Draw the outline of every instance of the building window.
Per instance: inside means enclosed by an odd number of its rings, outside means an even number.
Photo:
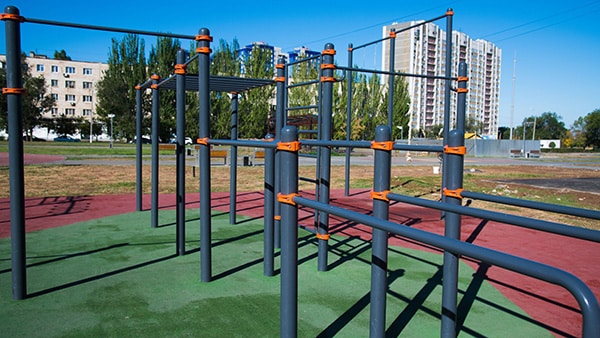
[[[91,116],[92,114],[92,110],[90,109],[83,109],[82,115],[85,116]]]
[[[52,65],[51,68],[51,72],[54,73],[58,73],[59,71],[59,67],[55,65]]]
[[[84,95],[83,98],[83,102],[92,102],[92,96],[90,95]]]
[[[83,68],[83,74],[86,75],[92,75],[92,69],[90,68]]]
[[[75,109],[73,108],[66,108],[65,111],[65,115],[70,116],[68,115],[74,116],[75,114]]]
[[[51,114],[52,116],[56,116],[58,113],[58,108],[51,108]]]
[[[65,101],[71,102],[75,102],[75,95],[71,94],[66,94],[65,97]]]
[[[75,81],[70,80],[66,80],[65,83],[65,88],[75,88]]]
[[[75,74],[75,67],[70,66],[66,66],[68,67],[65,67],[65,73],[70,74]]]
[[[88,89],[92,88],[92,82],[83,82],[83,87],[84,89]]]
[[[52,79],[51,82],[51,86],[54,87],[58,87],[58,80],[54,79]]]
[[[51,94],[51,95],[53,99],[53,100],[58,101],[59,97],[59,95],[57,94]]]
[[[45,71],[44,70],[44,65],[42,64],[37,64],[36,67],[36,71],[41,72]]]

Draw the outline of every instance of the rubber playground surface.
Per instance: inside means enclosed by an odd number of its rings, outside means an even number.
[[[213,283],[200,283],[198,194],[186,195],[186,239],[188,255],[175,256],[175,195],[160,195],[159,229],[150,229],[149,196],[144,197],[144,211],[135,213],[135,195],[79,196],[26,199],[29,299],[13,302],[10,285],[10,227],[8,199],[0,200],[0,330],[9,336],[257,336],[279,336],[279,277],[264,277],[262,269],[262,192],[247,192],[237,195],[238,223],[229,225],[229,194],[213,193]],[[581,322],[579,307],[573,297],[563,288],[464,258],[460,266],[458,312],[462,336],[581,336]],[[370,229],[332,216],[330,222],[334,234],[330,242],[330,271],[317,273],[315,237],[307,231],[299,231],[299,336],[322,336],[363,337],[368,335],[370,270]],[[441,255],[439,251],[402,238],[390,237],[390,280],[386,321],[388,336],[439,336],[441,297]],[[599,244],[502,224],[463,217],[462,240],[561,268],[579,277],[600,297]],[[444,229],[438,212],[398,203],[391,206],[389,220],[442,235]],[[370,212],[372,203],[367,190],[357,190],[347,197],[340,191],[331,191],[332,203],[365,213]],[[300,209],[301,225],[311,228],[313,220],[311,211]]]

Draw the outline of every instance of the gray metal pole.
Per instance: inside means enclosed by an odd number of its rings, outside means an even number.
[[[159,200],[158,196],[159,192],[159,125],[160,118],[159,114],[160,98],[160,92],[157,85],[160,78],[157,74],[151,75],[152,83],[151,87],[152,97],[152,154],[151,193],[151,228],[158,228],[158,206]]]
[[[186,250],[185,231],[186,220],[185,211],[186,200],[185,195],[185,173],[186,171],[185,136],[186,116],[185,118],[186,98],[185,67],[186,55],[184,50],[178,49],[176,57],[177,66],[175,66],[176,82],[176,133],[177,137],[176,162],[176,231],[176,238],[177,254],[181,256],[185,255]]]
[[[465,127],[466,115],[465,117],[466,109],[466,93],[468,92],[467,85],[468,81],[467,74],[467,66],[465,62],[460,62],[458,70],[457,93],[457,104],[456,125],[456,129],[464,131]]]
[[[351,68],[347,70],[346,75],[347,88],[346,90],[347,96],[346,100],[347,104],[346,115],[346,141],[351,141],[352,105],[352,98],[353,90],[352,92],[353,82],[353,72],[350,70],[353,66],[353,45],[351,42],[348,46],[348,67]],[[345,196],[349,196],[350,186],[350,164],[351,148],[346,146],[345,157]]]
[[[143,166],[142,157],[142,126],[143,122],[142,91],[139,85],[136,88],[136,211],[142,211],[142,164]]]
[[[322,88],[321,111],[320,118],[321,122],[320,127],[320,141],[330,141],[332,137],[333,90],[334,76],[334,59],[335,51],[333,43],[326,43],[324,49],[322,59],[322,71],[321,84]],[[320,167],[319,184],[319,201],[323,203],[329,203],[330,199],[331,154],[331,149],[328,147],[320,147],[319,158]],[[319,212],[317,232],[318,244],[318,271],[328,271],[328,248],[329,226],[329,216],[326,212]]]
[[[276,101],[275,126],[276,138],[280,140],[280,132],[284,126],[285,116],[285,111],[286,103],[285,105],[286,84],[285,59],[280,57],[276,66]],[[280,232],[280,214],[280,204],[275,198],[274,203],[274,244],[275,248],[280,248],[280,241],[281,237]],[[277,194],[280,190],[280,179],[279,179],[281,171],[280,154],[279,152],[275,152],[275,159],[274,168],[275,172],[274,193]]]
[[[446,76],[444,95],[444,114],[443,137],[446,143],[448,139],[450,129],[452,128],[450,116],[451,114],[450,110],[451,98],[451,80],[447,79],[452,76],[452,25],[453,11],[450,7],[446,13],[446,44],[445,67],[445,78]],[[447,155],[442,153],[442,168],[444,168],[442,172],[442,187],[446,187],[448,177],[451,173],[445,169],[447,166]],[[442,201],[446,201],[446,196],[442,195]]]
[[[371,288],[370,297],[370,337],[385,337],[385,326],[387,279],[388,253],[388,232],[380,229],[374,228],[372,234]],[[390,189],[391,165],[391,152],[393,145],[391,138],[391,128],[388,126],[378,126],[375,131],[375,141],[372,146],[375,150],[374,159],[373,210],[373,216],[381,219],[388,220],[389,216],[389,201],[385,195]]]
[[[393,123],[394,89],[395,76],[389,74],[388,79],[388,125],[390,129],[394,128]],[[390,37],[389,41],[390,47],[389,62],[389,71],[393,74],[395,67],[395,39],[396,35],[394,27],[392,28],[389,33]]]
[[[292,338],[297,336],[298,306],[298,227],[298,209],[296,205],[292,203],[281,203],[281,246],[280,307],[280,337]],[[281,196],[287,196],[290,201],[298,191],[298,152],[294,148],[293,144],[297,144],[298,134],[297,128],[292,126],[286,126],[280,132],[280,139],[282,143],[287,143],[291,145],[289,151],[282,151],[280,146],[281,166],[286,174],[281,176]]]
[[[8,112],[9,156],[10,200],[11,251],[12,287],[13,299],[20,300],[27,297],[26,263],[25,205],[23,138],[22,97],[24,93],[22,77],[20,23],[22,18],[17,7],[6,5],[4,13],[11,16],[4,18],[5,24],[6,50],[6,83],[7,87],[2,89],[2,94],[6,95]]]
[[[209,85],[210,63],[210,56],[211,50],[209,46],[212,39],[208,28],[201,28],[197,37],[198,68],[199,122],[199,155],[200,187],[200,211],[201,279],[202,282],[210,282],[212,278],[211,211],[211,199],[210,182],[211,178],[210,163],[210,148],[208,141],[210,134],[210,90]]]
[[[274,191],[275,173],[274,167],[275,155],[275,150],[272,148],[266,148],[265,151],[264,185],[265,183],[264,192],[264,276],[274,276],[274,203],[275,195]]]
[[[238,158],[237,146],[233,145],[230,149],[230,201],[229,220],[230,224],[236,224],[237,197],[237,156]],[[231,129],[230,136],[232,140],[238,140],[238,93],[232,91],[231,104]]]

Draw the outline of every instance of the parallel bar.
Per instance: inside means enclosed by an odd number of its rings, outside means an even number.
[[[319,80],[317,79],[315,80],[311,80],[303,82],[296,83],[290,84],[286,87],[291,88],[305,86],[314,84],[318,84],[319,82]]]
[[[337,66],[336,69],[339,70],[352,70],[356,72],[360,72],[378,74],[385,75],[400,76],[411,77],[422,78],[442,80],[455,80],[458,78],[454,77],[440,76],[432,75],[418,74],[399,72],[394,72],[378,70],[360,68]]]
[[[276,138],[280,139],[280,133],[285,124],[286,114],[285,108],[286,106],[286,95],[287,91],[286,88],[287,78],[285,60],[282,56],[277,61],[276,77],[285,81],[276,82],[276,97],[275,128]],[[280,248],[280,223],[279,219],[280,213],[280,204],[275,197],[274,204],[274,248]],[[276,196],[280,189],[280,183],[279,174],[281,171],[280,152],[275,152],[275,158],[274,169],[277,176],[274,182],[274,195]]]
[[[288,111],[301,110],[314,109],[318,109],[318,105],[307,105],[305,106],[301,106],[287,107],[286,110]]]
[[[479,200],[504,204],[547,211],[557,213],[564,214],[593,219],[600,220],[600,211],[572,207],[540,202],[507,197],[467,191],[462,191],[461,195],[466,198],[471,198]]]
[[[230,150],[230,196],[229,219],[230,224],[236,224],[237,198],[237,163],[238,149],[236,145],[231,145]],[[230,136],[231,140],[238,140],[238,93],[231,93],[231,125]]]
[[[274,190],[275,174],[275,150],[270,148],[265,150],[264,181],[264,268],[264,276],[272,276],[275,274],[274,261],[274,209],[274,203],[276,195]]]
[[[9,150],[10,217],[11,239],[12,295],[14,300],[21,300],[27,298],[26,251],[25,210],[24,167],[23,136],[23,100],[21,94],[12,93],[6,94],[8,115],[8,133],[10,137],[8,142]],[[5,20],[6,51],[6,82],[7,88],[23,88],[21,57],[20,23],[15,20]],[[20,15],[18,8],[11,6],[5,6],[5,13],[9,14]]]
[[[142,211],[142,201],[143,187],[142,187],[143,170],[142,151],[143,153],[142,144],[142,126],[143,122],[142,99],[142,89],[140,85],[136,90],[136,211]]]
[[[344,190],[345,196],[349,196],[350,190],[351,152],[351,147],[346,147],[345,152],[345,183]],[[351,138],[352,106],[352,95],[347,95],[346,106],[346,141],[350,142]],[[353,85],[353,72],[351,68],[346,71],[347,93],[351,93]],[[353,45],[351,42],[348,46],[348,66],[351,67],[353,66]]]
[[[381,220],[358,212],[322,203],[302,197],[294,197],[292,202],[317,210],[325,211],[333,215],[386,231],[460,255],[483,261],[488,263],[563,287],[571,293],[577,301],[583,315],[583,326],[582,333],[583,337],[597,337],[600,330],[600,306],[593,292],[585,283],[570,273],[548,265],[504,253],[446,237],[422,230],[388,221]],[[392,194],[388,194],[388,198],[393,199]],[[437,204],[443,203],[431,201]]]
[[[390,129],[394,128],[393,123],[393,118],[394,96],[395,76],[388,76],[388,103],[387,108],[388,126]],[[393,38],[389,40],[390,47],[389,45],[389,72],[393,73],[395,69],[395,42],[397,41]],[[390,34],[391,37],[393,32],[394,35],[396,29],[392,28]]]

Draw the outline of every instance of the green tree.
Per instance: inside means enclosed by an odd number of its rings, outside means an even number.
[[[211,92],[211,135],[215,138],[229,138],[231,135],[231,97],[232,93]],[[231,44],[227,43],[225,40],[221,39],[212,56],[211,75],[228,76],[239,76],[240,63],[236,56],[239,44],[235,38]]]
[[[408,133],[408,126],[410,118],[409,114],[408,114],[410,106],[410,97],[408,93],[408,84],[404,77],[397,77],[394,82],[394,99],[393,104],[392,127],[392,139],[406,138]],[[386,103],[388,94],[386,92],[385,99]]]
[[[565,137],[567,129],[562,121],[562,117],[554,112],[545,112],[540,116],[535,119],[535,139],[561,139]]]
[[[169,37],[158,37],[156,45],[152,47],[149,54],[148,65],[149,73],[159,75],[162,80],[173,74],[176,61],[177,52],[180,48],[180,43],[178,39],[173,39]],[[160,115],[159,134],[160,141],[167,142],[176,131],[176,90],[161,90],[160,95],[160,107],[159,111]]]
[[[274,86],[263,86],[243,93],[239,105],[239,129],[240,138],[263,138],[267,132],[267,120],[269,112],[273,110],[268,100],[273,97],[274,91]],[[254,46],[250,55],[245,62],[245,76],[250,78],[265,79],[272,79],[274,71],[270,61],[272,56],[270,51],[263,49],[258,46]]]
[[[120,41],[113,38],[108,61],[108,69],[98,84],[98,100],[97,111],[99,116],[103,119],[105,123],[109,123],[108,114],[114,114],[114,134],[115,140],[122,137],[131,140],[136,133],[136,85],[148,78],[146,64],[144,40],[133,34],[128,34]],[[146,104],[142,111],[150,111]],[[149,99],[145,97],[144,102],[148,103]]]
[[[83,118],[73,118],[62,115],[54,120],[52,120],[51,124],[50,129],[54,130],[56,134],[61,135],[66,135],[73,134],[77,132],[81,126],[83,122]]]
[[[66,51],[64,49],[60,51],[54,51],[54,59],[59,60],[66,60],[70,61],[71,59],[71,57],[67,55]]]
[[[592,112],[588,114],[583,118],[582,131],[584,138],[584,147],[592,147],[597,151],[600,147],[600,109],[597,109]]]

